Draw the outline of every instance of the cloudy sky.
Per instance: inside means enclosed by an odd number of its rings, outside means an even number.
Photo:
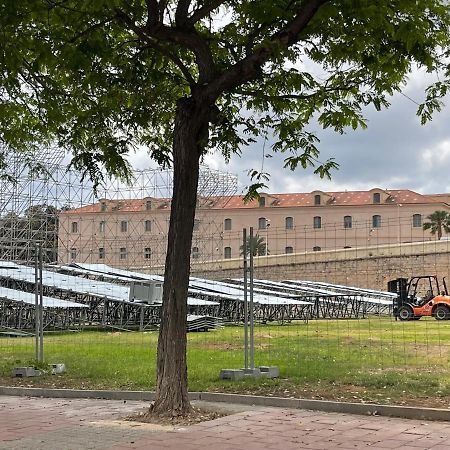
[[[410,189],[423,193],[435,193],[450,192],[450,98],[442,112],[435,115],[433,121],[422,127],[419,119],[416,115],[417,106],[413,101],[420,102],[424,99],[424,89],[431,80],[422,73],[414,72],[403,92],[406,96],[398,94],[391,99],[391,105],[389,109],[377,112],[372,108],[367,109],[368,129],[355,131],[350,130],[343,136],[332,131],[316,130],[320,141],[321,161],[334,157],[341,167],[332,173],[332,180],[322,180],[310,170],[297,169],[295,173],[283,168],[283,157],[275,157],[264,160],[264,170],[272,175],[267,191],[272,193],[293,192],[309,192],[316,189],[327,191],[348,190],[365,190],[377,187],[385,189]],[[209,155],[205,162],[212,167],[233,173],[238,175],[241,191],[250,183],[246,172],[251,168],[260,169],[262,161],[262,143],[244,149],[242,157],[235,157],[228,166],[218,155]],[[150,166],[145,152],[130,156],[130,160],[135,167],[143,168]]]

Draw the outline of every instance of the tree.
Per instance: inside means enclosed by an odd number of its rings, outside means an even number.
[[[29,207],[20,215],[13,213],[9,213],[0,219],[0,258],[28,262],[34,262],[35,254],[35,242],[40,242],[42,246],[43,261],[46,263],[53,263],[57,261],[58,247],[58,209],[53,206],[45,204],[37,204]]]
[[[266,251],[266,244],[264,238],[257,234],[251,238],[249,235],[246,239],[245,251],[247,255],[251,255],[250,254],[252,250],[253,256],[263,256],[267,254]],[[242,256],[244,253],[244,245],[240,245],[240,255]]]
[[[437,239],[440,240],[443,233],[443,229],[446,233],[450,233],[450,215],[447,211],[438,210],[427,216],[428,221],[430,222],[426,222],[422,225],[424,230],[430,230],[431,234],[436,235],[437,233]]]
[[[316,174],[326,177],[337,164],[332,160],[319,163],[318,139],[306,126],[312,122],[341,133],[347,128],[366,127],[362,109],[370,104],[378,110],[389,105],[388,96],[401,89],[412,67],[419,66],[431,72],[444,72],[449,45],[449,12],[446,0],[379,0],[264,0],[258,1],[192,0],[2,0],[0,9],[0,117],[0,137],[12,150],[25,152],[51,142],[73,153],[72,166],[81,169],[96,182],[101,182],[101,165],[111,175],[129,179],[131,174],[125,158],[127,151],[146,145],[150,156],[160,164],[174,166],[174,187],[169,230],[162,312],[158,348],[155,412],[177,414],[188,413],[185,321],[192,232],[195,210],[199,162],[208,151],[218,151],[226,161],[256,138],[269,134],[274,137],[273,151],[286,153],[285,168],[313,166]],[[425,122],[441,105],[439,98],[445,94],[448,84],[445,73],[440,82],[431,87],[419,112]],[[253,171],[250,197],[263,185],[266,174]]]

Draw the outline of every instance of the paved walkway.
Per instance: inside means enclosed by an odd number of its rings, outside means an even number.
[[[246,450],[343,449],[393,449],[416,450],[421,449],[450,450],[450,423],[394,419],[286,409],[236,407],[234,414],[211,421],[185,428],[175,428],[121,421],[123,417],[144,409],[146,404],[139,402],[77,399],[72,400],[0,396],[0,449],[17,450],[37,449],[54,450],[102,449],[119,450],[131,449],[192,450],[231,450],[242,449]]]

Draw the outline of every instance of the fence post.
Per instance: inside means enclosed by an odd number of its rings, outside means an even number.
[[[244,358],[245,366],[244,364],[245,369],[248,369],[248,302],[247,292],[248,274],[247,251],[248,247],[247,238],[247,230],[245,227],[243,230],[243,259],[244,281]]]

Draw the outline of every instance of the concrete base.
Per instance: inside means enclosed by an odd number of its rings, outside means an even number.
[[[60,374],[65,372],[66,371],[65,366],[65,364],[59,363],[57,364],[49,364],[51,371],[52,374]]]
[[[12,375],[15,377],[33,377],[42,375],[42,372],[32,367],[20,367],[13,369]]]
[[[245,375],[243,370],[235,369],[222,369],[219,375],[219,378],[224,380],[228,380],[235,381],[243,379]]]
[[[248,378],[260,378],[261,376],[261,370],[258,368],[252,368],[254,369],[249,368],[245,369],[246,368],[240,370],[244,371],[243,372],[245,377]]]
[[[259,368],[261,372],[261,376],[263,377],[270,378],[278,378],[279,376],[279,368],[276,366],[260,366]]]

